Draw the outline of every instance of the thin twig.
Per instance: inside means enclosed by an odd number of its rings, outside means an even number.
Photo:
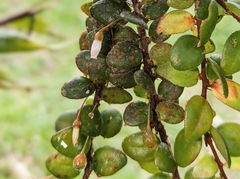
[[[220,173],[220,177],[224,179],[228,179],[223,169],[224,164],[222,163],[218,156],[212,141],[212,137],[210,133],[209,132],[205,134],[205,141],[210,147],[214,156],[216,162],[218,166]]]
[[[231,9],[229,9],[224,1],[225,0],[216,0],[216,1],[226,12],[228,14],[232,16],[240,23],[240,16],[237,15],[233,12],[229,10]]]

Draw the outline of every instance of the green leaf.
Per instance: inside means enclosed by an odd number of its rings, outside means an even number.
[[[49,156],[45,163],[46,165],[46,167],[51,174],[60,179],[73,178],[80,174],[80,172],[76,169],[73,166],[73,159],[71,158],[69,158],[59,153]]]
[[[141,87],[137,85],[135,86],[134,86],[133,90],[135,95],[142,98],[148,99],[148,92],[144,89]]]
[[[157,43],[157,44],[153,46],[150,50],[149,54],[150,58],[154,63],[156,66],[157,64],[157,66],[162,64],[168,61],[169,61],[170,57],[170,53],[171,51],[172,45],[168,43]]]
[[[218,170],[218,166],[213,156],[209,154],[206,154],[200,158],[195,165],[192,173],[194,178],[210,178],[214,177]]]
[[[177,39],[177,40],[174,44],[171,50],[171,54],[170,58],[171,64],[176,70],[182,71],[191,70],[199,66],[203,60],[204,58],[204,50],[205,50],[203,46],[198,47],[197,45],[198,43],[198,39],[196,36],[190,35],[184,35]]]
[[[196,17],[201,20],[203,20],[207,18],[209,14],[209,10],[208,10],[210,2],[212,1],[210,0],[199,0],[200,3],[199,4],[198,8],[196,10]]]
[[[123,118],[125,123],[130,126],[137,126],[142,124],[147,123],[148,117],[148,106],[145,102],[139,101],[135,101],[127,105],[127,106],[124,111]]]
[[[210,82],[214,82],[215,81],[219,78],[218,76],[213,70],[210,64],[211,63],[207,63],[207,76],[210,81]],[[220,66],[221,55],[219,54],[212,54],[210,58],[213,60]]]
[[[69,98],[70,99],[81,99],[90,96],[95,90],[95,88],[93,82],[89,79],[83,76],[79,76],[81,77],[76,77],[72,79],[65,82],[61,89],[61,94],[65,97]]]
[[[161,172],[159,173],[157,173],[148,178],[149,179],[172,179],[172,178],[169,174]]]
[[[161,142],[155,152],[154,157],[154,161],[157,167],[162,171],[171,173],[175,171],[176,169],[176,164],[170,151],[167,144],[162,142]]]
[[[216,129],[212,126],[210,130],[210,132],[214,141],[215,144],[217,148],[220,152],[223,157],[226,161],[228,165],[229,169],[231,165],[231,160],[228,148],[227,149],[227,145],[221,134],[219,133],[217,129]]]
[[[234,13],[238,16],[240,16],[240,4],[239,4],[235,2],[226,2],[226,4],[230,11]]]
[[[0,53],[20,52],[23,51],[30,51],[44,49],[48,49],[48,47],[40,44],[31,40],[28,37],[18,34],[19,33],[0,31]]]
[[[124,12],[123,10],[120,14],[120,18],[121,17],[129,22],[130,22],[134,24],[138,25],[146,29],[148,29],[147,23],[140,17],[136,14],[129,11],[124,10]]]
[[[155,174],[160,172],[160,171],[155,164],[154,161],[148,161],[146,162],[138,162],[141,168],[150,173]]]
[[[200,35],[199,46],[206,44],[210,38],[212,33],[214,30],[218,20],[218,8],[217,3],[213,0],[212,0],[208,8],[208,13],[209,11],[208,17],[202,21],[202,23],[200,27]]]
[[[168,4],[164,1],[160,0],[157,0],[151,3],[147,3],[143,4],[142,8],[141,9],[143,14],[147,19],[154,20],[158,18],[163,16],[167,11],[169,8]]]
[[[224,45],[222,53],[222,59],[220,63],[220,65],[222,68],[226,76],[227,75],[231,75],[239,71],[240,71],[240,31],[236,31],[229,36]]]
[[[104,101],[110,104],[121,104],[129,102],[132,100],[132,97],[130,93],[123,89],[116,87],[107,87],[109,88],[104,88],[101,92],[101,96]]]
[[[231,156],[240,156],[240,124],[234,123],[225,123],[217,127],[217,129],[222,136],[227,145],[229,152]]]
[[[167,80],[162,80],[159,85],[158,88],[158,93],[161,100],[166,101],[174,101],[178,100],[178,99],[181,95],[183,92],[184,88],[179,86],[175,85],[169,81]]]
[[[124,167],[127,163],[127,157],[122,151],[112,147],[108,146],[104,146],[99,148],[94,152],[93,160],[93,164],[92,166],[94,171],[97,175],[98,177],[103,176],[109,176],[114,174]]]
[[[228,85],[226,81],[225,77],[221,68],[215,60],[214,61],[211,57],[207,59],[210,65],[213,70],[217,75],[221,82],[222,83],[223,93],[226,98],[228,97]]]
[[[68,126],[70,127],[64,128],[64,129],[59,131],[52,136],[51,141],[52,146],[60,153],[70,158],[74,158],[76,155],[80,153],[83,148],[84,145],[87,137],[84,135],[80,133],[79,132],[78,142],[75,146],[73,145],[72,138],[73,127],[71,126],[72,127]],[[87,153],[90,147],[90,142],[89,142],[84,152]]]
[[[139,70],[135,72],[134,75],[134,79],[137,85],[144,89],[149,93],[151,94],[155,94],[156,93],[155,88],[153,81],[149,75],[145,72],[143,70]]]
[[[174,84],[178,86],[184,87],[188,87],[193,86],[196,84],[197,84],[198,80],[199,71],[197,68],[192,70],[184,71],[179,71],[172,67],[170,63],[171,62],[167,62],[163,64],[158,66],[157,69],[157,74],[173,83]]]
[[[183,121],[184,120],[185,112],[183,108],[179,105],[173,102],[167,101],[163,101],[159,103],[158,103],[155,110],[156,110],[157,116],[158,114],[158,119],[159,121],[163,121],[167,123],[173,124],[177,124]]]
[[[195,140],[189,141],[185,139],[184,130],[183,128],[178,134],[176,137],[174,145],[174,153],[175,159],[177,163],[180,167],[185,167],[191,164],[196,158],[200,152],[202,145],[202,138],[200,137],[199,139]]]
[[[216,48],[215,44],[214,43],[210,38],[204,46],[205,49],[204,54],[208,54],[214,52]]]
[[[129,6],[125,3],[127,2],[121,2],[119,3],[115,1],[101,0],[102,1],[98,1],[94,2],[90,9],[91,16],[99,22],[105,25],[107,25],[116,20],[120,18],[120,13],[124,10],[130,10]],[[119,21],[115,24],[114,25],[122,24],[126,24],[126,21],[124,20],[120,20],[122,21]]]
[[[193,16],[189,12],[182,10],[173,10],[163,16],[159,22],[156,30],[157,34],[166,35],[176,34],[185,32],[191,29],[194,25],[195,20],[194,20]]]
[[[195,95],[194,97],[193,95],[187,103],[185,111],[185,124],[184,122],[185,136],[186,140],[192,141],[190,140],[196,140],[202,136],[204,134],[211,128],[214,115],[215,115],[208,101],[201,96]]]
[[[158,144],[151,148],[147,147],[143,142],[143,138],[144,132],[140,131],[141,132],[134,133],[124,138],[123,142],[122,143],[122,148],[125,153],[131,158],[136,161],[141,162],[153,161],[154,157],[154,154],[158,145]],[[159,141],[158,142],[159,144]]]
[[[192,6],[194,2],[194,0],[183,0],[185,1],[179,0],[167,0],[167,4],[173,8],[178,9],[186,9]]]

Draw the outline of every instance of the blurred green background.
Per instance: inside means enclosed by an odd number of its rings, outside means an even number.
[[[45,161],[48,156],[56,152],[50,143],[50,139],[54,132],[54,123],[56,118],[63,112],[73,109],[77,109],[81,106],[82,100],[70,100],[61,96],[60,90],[64,82],[81,74],[75,65],[75,56],[79,52],[78,39],[81,32],[85,30],[85,21],[86,15],[81,12],[80,7],[86,0],[39,1],[33,0],[8,0],[6,1],[1,1],[0,10],[0,20],[10,15],[29,9],[44,6],[51,7],[38,14],[35,16],[44,22],[42,33],[31,33],[30,38],[39,43],[56,47],[55,50],[41,50],[28,52],[12,53],[0,53],[0,66],[4,73],[14,81],[8,88],[0,88],[0,152],[0,179],[39,179],[50,174],[45,167]],[[240,29],[240,25],[231,17],[225,17],[217,26],[212,38],[217,47],[215,53],[220,53],[226,39],[234,31]],[[209,100],[217,114],[214,123],[215,127],[224,121],[230,121],[239,122],[240,114],[214,99],[209,92]],[[145,179],[152,175],[142,170],[138,165],[129,158],[129,163],[119,172],[115,175],[107,178],[122,179],[130,179],[134,178]],[[96,138],[95,143],[96,147],[108,144],[120,148],[123,137],[138,130],[130,127],[123,126],[122,132],[112,139],[103,139],[100,137]],[[196,94],[200,94],[200,82],[197,86],[185,89],[180,102],[183,105],[190,96]],[[165,125],[172,144],[177,133],[182,128],[183,124],[173,126]],[[9,24],[0,28],[0,30],[9,30],[17,28],[26,35],[28,22],[22,27],[18,24]],[[226,169],[230,179],[236,179],[240,177],[239,172]],[[173,35],[167,42],[173,43],[179,35]],[[240,83],[240,77],[238,74],[233,77]],[[91,179],[97,178],[93,172]],[[58,44],[65,46],[61,48],[57,47]],[[185,170],[180,168],[180,172]]]

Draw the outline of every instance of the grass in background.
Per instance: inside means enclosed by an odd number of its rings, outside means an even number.
[[[81,105],[81,100],[70,100],[61,96],[60,91],[62,85],[65,81],[81,74],[75,65],[75,57],[79,50],[78,45],[78,39],[81,32],[85,30],[85,16],[80,10],[80,5],[87,1],[79,0],[74,0],[66,1],[44,1],[47,2],[52,2],[56,5],[48,10],[39,14],[50,26],[53,31],[61,36],[58,38],[47,35],[35,36],[40,41],[47,44],[60,43],[67,40],[75,40],[71,45],[56,51],[41,51],[25,53],[8,54],[0,55],[0,65],[6,67],[20,84],[30,86],[31,90],[18,89],[0,90],[0,140],[1,144],[0,151],[0,179],[20,179],[33,178],[38,179],[49,174],[45,167],[45,161],[48,156],[56,152],[50,144],[50,138],[55,133],[54,128],[54,124],[55,120],[61,113],[70,109],[78,109]],[[120,172],[113,176],[104,178],[125,179],[131,179],[135,178],[144,179],[151,175],[146,172],[141,171],[139,166],[128,157],[129,162]],[[230,23],[236,23],[234,19],[228,17],[216,27],[220,30],[213,34],[213,41],[217,43],[221,48],[216,50],[220,54],[223,43],[230,34],[234,28],[239,30],[240,24],[229,26]],[[22,0],[10,0],[1,3],[0,10],[1,14],[11,13],[32,6],[39,1],[31,0],[26,1]],[[96,138],[96,147],[109,144],[116,146],[120,148],[123,137],[138,130],[134,128],[124,126],[122,132],[113,139],[108,139]],[[214,109],[222,115],[224,119],[232,118],[232,114],[239,119],[240,114],[221,104],[217,100],[212,100]],[[168,134],[173,136],[169,139],[172,143],[177,132],[182,126],[182,124],[177,126],[167,127]],[[189,98],[189,94],[199,94],[195,88],[190,88],[186,89],[180,100],[185,101]],[[168,40],[174,42],[177,36],[173,36]],[[235,173],[231,172],[231,179],[236,177]],[[97,178],[93,173],[90,179]]]

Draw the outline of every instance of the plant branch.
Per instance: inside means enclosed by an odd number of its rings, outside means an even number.
[[[86,156],[87,158],[87,164],[84,170],[84,174],[82,179],[88,179],[93,169],[92,167],[93,163],[92,152],[93,148],[92,147],[92,142],[91,140],[91,145],[89,150]]]
[[[237,15],[233,12],[229,10],[231,9],[229,9],[224,1],[225,0],[216,0],[216,1],[226,12],[228,14],[232,16],[234,17],[232,18],[235,18],[240,24],[240,16]]]
[[[228,179],[223,169],[224,164],[222,163],[218,156],[212,141],[212,137],[210,133],[208,131],[205,135],[205,140],[206,144],[210,146],[211,149],[214,156],[216,162],[220,171],[220,177],[224,179]]]

